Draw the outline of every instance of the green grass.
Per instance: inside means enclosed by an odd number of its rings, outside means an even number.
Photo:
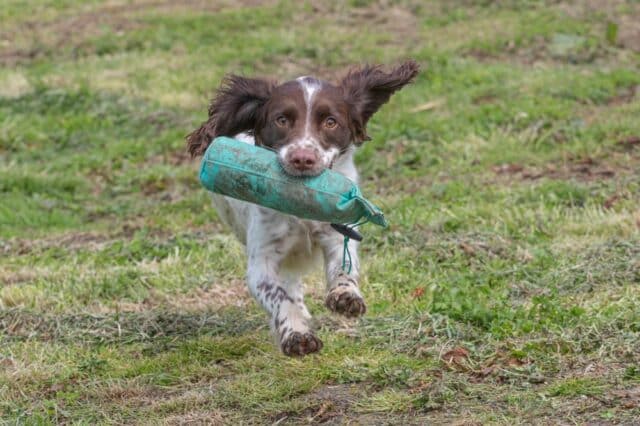
[[[632,1],[599,2],[491,1],[430,1],[270,2],[250,7],[227,2],[113,2],[10,0],[0,15],[0,419],[8,424],[179,424],[183,423],[256,424],[344,423],[375,424],[485,424],[578,423],[632,424],[640,420],[640,150],[640,86],[639,3]],[[414,86],[396,95],[368,125],[373,138],[356,153],[365,192],[388,213],[390,229],[366,228],[362,253],[368,314],[354,323],[330,315],[323,306],[321,273],[309,277],[307,299],[325,347],[319,355],[295,360],[282,356],[272,342],[265,317],[243,288],[244,258],[242,248],[221,224],[197,178],[197,164],[185,155],[184,136],[205,119],[207,100],[227,71],[286,79],[309,73],[333,80],[355,63],[397,63],[411,56],[424,67]]]

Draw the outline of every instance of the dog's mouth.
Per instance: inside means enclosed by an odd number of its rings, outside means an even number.
[[[285,173],[293,177],[313,177],[318,176],[326,170],[333,170],[336,163],[339,158],[346,150],[340,152],[338,156],[335,157],[330,160],[329,164],[325,165],[321,165],[316,168],[302,171],[297,169],[286,161],[282,159],[278,155],[278,161]]]
[[[324,172],[324,171],[333,167],[333,162],[327,167],[323,165],[309,169],[304,170],[300,170],[288,162],[278,158],[280,165],[287,175],[294,177],[313,177],[318,176]]]

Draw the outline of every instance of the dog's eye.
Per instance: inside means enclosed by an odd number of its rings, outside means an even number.
[[[283,115],[280,115],[276,117],[275,122],[278,126],[283,127],[285,127],[288,123],[288,122],[287,118]]]
[[[337,122],[335,118],[333,117],[328,117],[325,121],[325,126],[330,129],[332,129],[336,127],[337,126]]]

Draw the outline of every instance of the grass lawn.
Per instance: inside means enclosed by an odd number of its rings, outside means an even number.
[[[640,424],[640,4],[636,1],[591,1],[369,0],[334,1],[4,0],[0,14],[0,420],[10,424],[291,424],[327,422],[331,424]],[[334,80],[356,63],[396,63],[411,56],[424,67],[415,84],[394,96],[368,126],[372,138],[356,154],[365,195],[384,209],[392,225],[387,231],[366,225],[362,255],[367,316],[354,322],[330,314],[324,307],[321,273],[307,279],[308,303],[325,346],[320,354],[296,360],[282,356],[270,337],[266,317],[244,288],[244,250],[223,227],[197,179],[198,162],[186,156],[184,136],[205,120],[208,100],[226,72],[277,77],[282,80],[308,74]]]

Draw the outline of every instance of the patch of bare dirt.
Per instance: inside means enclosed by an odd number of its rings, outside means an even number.
[[[9,254],[23,255],[31,253],[35,251],[44,250],[57,247],[64,247],[68,249],[77,249],[81,248],[94,250],[98,250],[113,241],[114,236],[110,236],[93,232],[73,232],[50,238],[33,240],[16,238],[5,241],[0,245],[0,253]]]
[[[197,164],[198,160],[196,159],[192,159],[191,157],[185,149],[179,149],[167,153],[159,154],[148,157],[145,161],[145,163],[150,165],[157,164],[166,164],[174,166],[181,166],[187,164]]]
[[[349,65],[330,67],[326,66],[311,58],[288,56],[281,56],[273,59],[270,63],[256,62],[255,67],[258,74],[273,74],[273,69],[277,68],[277,75],[273,76],[275,81],[282,81],[304,75],[311,75],[321,79],[333,82],[338,82],[346,75],[350,67]]]
[[[617,143],[617,145],[624,149],[626,151],[630,151],[634,149],[635,148],[640,148],[640,136],[630,136],[620,139]]]
[[[17,72],[11,72],[0,78],[0,97],[13,98],[13,99],[18,98],[28,93],[33,89],[25,74]]]
[[[640,408],[640,385],[632,388],[613,391],[611,394],[615,400],[615,402],[623,408],[627,409]]]
[[[263,317],[248,309],[229,309],[218,312],[170,312],[159,309],[142,312],[120,312],[116,314],[100,314],[93,312],[76,313],[61,315],[42,314],[16,308],[0,309],[0,329],[4,332],[3,336],[10,340],[19,340],[32,339],[40,341],[85,342],[113,343],[118,342],[147,342],[159,337],[182,338],[206,335],[237,335],[265,328]]]
[[[5,240],[0,240],[0,255],[23,255],[58,247],[70,250],[87,250],[98,251],[119,240],[130,239],[139,231],[145,227],[145,221],[133,219],[120,225],[114,226],[115,230],[105,233],[79,231],[66,233],[61,235],[39,239],[33,239],[13,238]],[[185,229],[184,236],[188,233],[188,237],[201,241],[206,240],[212,235],[221,231],[222,227],[221,223],[210,223],[204,226]],[[146,230],[145,238],[167,238],[175,234],[158,228]]]
[[[155,401],[163,400],[169,397],[168,392],[160,388],[131,382],[127,383],[120,383],[114,382],[104,389],[97,388],[95,391],[95,395],[89,395],[103,402],[108,402],[124,404],[130,407],[134,406],[138,407],[147,406]]]
[[[626,104],[634,101],[639,91],[640,93],[640,86],[634,86],[623,88],[615,95],[607,100],[607,105],[612,106],[617,106]],[[640,38],[640,32],[639,35]]]
[[[482,359],[475,359],[467,348],[458,346],[451,349],[440,355],[440,359],[445,370],[466,373],[472,382],[479,382],[489,378],[492,378],[502,383],[509,382],[515,380],[525,380],[530,383],[537,384],[545,382],[545,378],[531,369],[533,363],[532,359],[516,357],[508,351],[498,351],[492,355]]]
[[[252,300],[244,280],[236,280],[221,285],[217,284],[204,289],[199,288],[192,292],[182,295],[172,296],[169,305],[177,310],[191,312],[208,310],[212,308],[217,308],[233,306],[238,307],[243,307],[252,302]]]
[[[4,241],[0,240],[0,254],[6,254],[23,255],[59,247],[69,250],[88,250],[97,251],[102,249],[118,240],[125,238],[127,239],[132,238],[137,231],[143,228],[143,224],[129,223],[125,223],[120,230],[108,234],[93,232],[72,232],[53,237],[38,239],[30,239],[14,238]],[[150,237],[165,237],[170,234],[159,230],[154,230],[147,235]],[[197,233],[199,233],[195,230],[191,230]]]
[[[209,309],[213,306],[216,307],[234,306],[241,307],[251,303],[251,297],[243,280],[238,280],[231,283],[223,285],[215,285],[205,289],[197,289],[194,293],[173,299],[170,303],[175,308],[188,311],[197,311]]]
[[[386,0],[379,0],[362,7],[349,7],[340,2],[328,2],[316,0],[312,0],[310,13],[306,12],[297,18],[305,22],[319,15],[325,18],[330,18],[340,26],[345,25],[349,28],[369,27],[389,33],[399,45],[405,45],[410,40],[417,36],[418,19],[415,12],[422,2],[412,1],[399,3]]]
[[[499,62],[508,62],[528,66],[540,64],[587,64],[609,59],[614,56],[612,52],[608,51],[600,46],[590,46],[585,37],[562,34],[556,34],[549,40],[541,36],[536,36],[523,45],[518,45],[513,40],[506,43],[499,52],[490,52],[480,49],[470,49],[464,52],[465,56],[471,57],[480,62],[490,63]],[[572,47],[562,46],[562,39],[573,39]]]
[[[562,180],[576,180],[584,182],[588,182],[613,178],[620,174],[624,174],[633,172],[633,165],[628,165],[612,163],[603,160],[588,157],[584,158],[575,159],[562,163],[550,163],[540,166],[527,166],[519,164],[511,163],[500,164],[492,167],[492,171],[498,176],[505,178],[521,180],[538,180],[544,178]]]
[[[605,17],[607,21],[616,25],[618,29],[617,32],[616,42],[618,46],[636,52],[640,52],[640,5],[631,3],[624,0],[585,0],[581,1],[564,2],[559,5],[559,10],[572,18],[583,19],[595,13]]]
[[[608,98],[603,103],[592,105],[585,105],[584,109],[579,115],[579,119],[582,120],[587,127],[609,120],[619,114],[629,114],[625,110],[625,106],[636,101],[640,93],[640,86],[634,85],[618,89],[617,93]],[[637,144],[633,140],[637,135],[622,137],[618,145],[633,145]],[[561,131],[553,135],[554,140],[562,142],[564,137]],[[625,141],[631,138],[630,142]]]
[[[156,407],[161,410],[165,404],[172,405],[187,404],[192,407],[207,402],[210,393],[190,389],[177,391],[159,387],[136,383],[134,380],[122,383],[114,382],[106,388],[97,388],[91,391],[89,397],[104,403],[116,404],[128,407]],[[196,409],[183,413],[170,415],[164,419],[161,424],[168,425],[220,425],[224,424],[222,412],[215,410],[209,411]],[[63,385],[60,390],[66,390]],[[77,383],[73,383],[76,388]]]
[[[611,61],[617,58],[619,54],[608,48],[607,43],[611,43],[621,49],[640,53],[640,5],[632,5],[623,0],[587,0],[581,1],[558,2],[554,9],[560,14],[574,19],[595,20],[594,29],[594,36],[600,39],[601,43],[595,46],[588,42],[587,38],[573,34],[556,34],[549,39],[542,36],[535,37],[524,45],[518,45],[514,40],[507,42],[499,52],[491,52],[481,49],[469,49],[464,54],[481,62],[490,62],[509,61],[525,65],[531,65],[539,63],[590,63],[598,61]],[[615,40],[604,40],[609,25],[613,25],[615,29]]]
[[[163,420],[161,424],[168,425],[178,425],[182,426],[187,425],[200,425],[221,426],[229,423],[225,421],[223,414],[216,410],[212,411],[190,411],[184,414],[172,415]]]
[[[169,311],[195,313],[200,312],[213,311],[228,307],[243,307],[253,302],[244,280],[234,280],[223,284],[213,284],[205,288],[197,288],[184,294],[171,294],[161,293],[152,289],[150,291],[151,295],[140,302],[117,302],[112,308],[102,305],[94,307],[94,311],[102,314],[118,312],[130,312],[139,313],[159,308],[168,309]]]
[[[212,2],[204,0],[158,0],[132,2],[107,2],[92,10],[75,11],[49,21],[35,20],[26,21],[10,29],[0,32],[0,64],[11,66],[49,55],[53,51],[71,48],[75,51],[91,52],[95,50],[88,40],[102,34],[107,27],[115,37],[120,37],[133,30],[138,29],[146,25],[141,18],[144,13],[161,14],[170,14],[179,11],[193,11],[210,14],[231,8],[264,6],[274,4],[274,1],[261,1],[253,0]],[[26,33],[31,41],[24,47],[16,47],[16,39],[23,38]]]
[[[411,10],[395,5],[390,5],[390,3],[385,1],[380,1],[367,7],[352,9],[346,23],[348,25],[365,25],[390,34],[392,38],[391,42],[400,46],[406,46],[406,44],[417,41],[417,27],[418,21],[416,16]]]
[[[640,405],[640,385],[625,389],[618,389],[607,392],[603,394],[597,394],[573,398],[556,398],[554,406],[555,414],[562,418],[571,418],[573,422],[577,422],[581,424],[595,424],[590,422],[605,409],[616,410],[616,419],[615,423],[601,423],[604,424],[637,424],[638,416]]]
[[[298,415],[289,417],[288,413],[282,413],[278,414],[274,417],[273,421],[277,422],[279,420],[299,421],[307,423],[341,423],[342,420],[349,417],[350,408],[357,400],[363,396],[363,386],[350,384],[335,384],[321,387],[311,392],[305,396],[305,402],[309,405],[302,417]]]
[[[608,14],[612,14],[622,6],[623,6],[628,2],[625,0],[575,0],[571,1],[559,2],[558,9],[571,18],[582,18],[589,14],[595,12]]]
[[[0,286],[4,285],[5,286],[15,285],[32,281],[40,276],[40,274],[32,270],[26,270],[22,269],[17,271],[13,271],[3,270],[0,267]]]
[[[310,2],[311,8],[300,13],[293,19],[302,26],[321,17],[331,23],[325,30],[350,34],[354,38],[359,37],[362,28],[374,28],[376,32],[387,35],[388,39],[382,41],[383,44],[403,50],[415,43],[419,43],[419,20],[414,10],[419,7],[420,2],[412,1],[400,4],[384,0],[380,0],[363,7],[349,7],[340,2],[328,2],[315,0]],[[276,68],[278,78],[291,78],[303,75],[312,75],[329,81],[338,82],[354,64],[347,62],[331,66],[322,65],[315,57],[309,57],[288,55],[272,59],[269,63],[256,64],[255,68],[259,72],[270,72]],[[342,50],[349,46],[341,46]]]
[[[640,53],[640,11],[635,16],[625,16],[620,19],[620,28],[617,40],[617,43],[622,47],[626,48],[635,52]]]
[[[108,9],[101,11],[89,12],[57,19],[50,22],[29,21],[22,24],[14,30],[0,34],[0,39],[7,41],[5,49],[0,49],[0,64],[11,66],[46,56],[52,51],[71,47],[75,49],[90,49],[88,39],[98,36],[103,32],[105,27],[110,28],[114,34],[119,36],[133,29],[141,27],[142,23],[134,18],[128,17],[121,11]],[[23,47],[15,47],[15,39],[22,34],[29,34],[29,43]]]
[[[549,59],[546,40],[542,37],[535,37],[530,43],[525,46],[517,46],[514,41],[508,41],[503,48],[501,53],[489,52],[485,50],[477,48],[469,49],[462,53],[465,56],[470,57],[480,62],[487,63],[506,61],[511,61],[525,65],[532,65],[539,62],[543,62]]]

